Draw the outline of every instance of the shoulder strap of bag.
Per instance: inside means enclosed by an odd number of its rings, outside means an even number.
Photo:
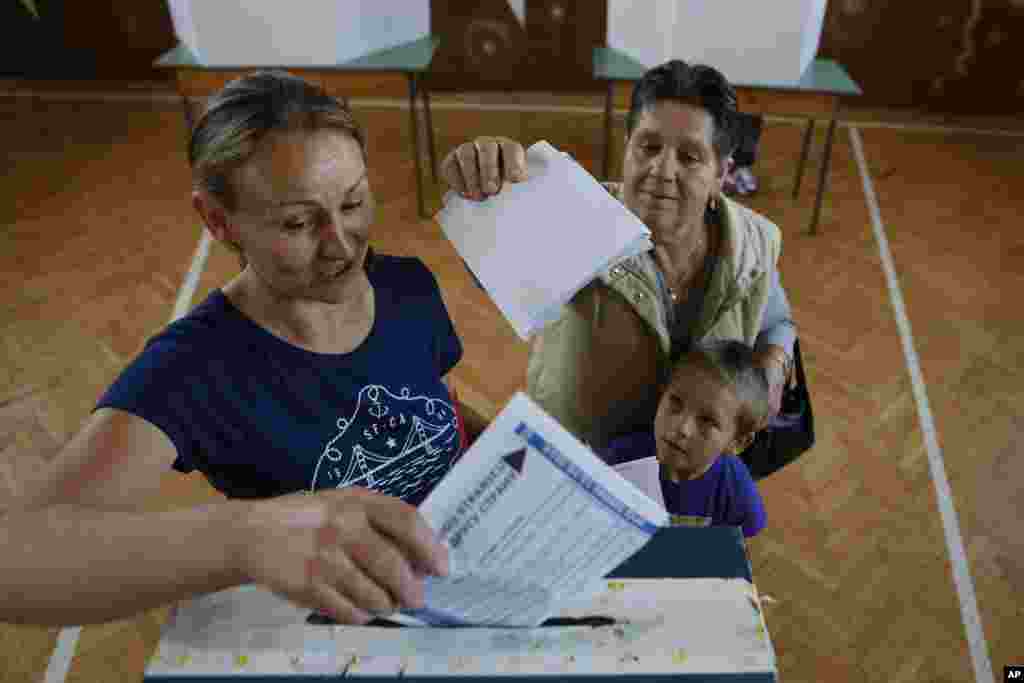
[[[800,348],[799,337],[794,342],[793,352],[794,356],[794,367],[795,371],[794,376],[796,381],[796,385],[806,389],[806,378],[804,370]]]

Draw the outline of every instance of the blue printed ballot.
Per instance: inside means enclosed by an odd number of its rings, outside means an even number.
[[[516,395],[419,507],[421,514],[449,547],[450,575],[427,580],[424,608],[395,615],[431,625],[466,625],[537,626],[565,603],[594,591],[603,577],[642,547],[667,520],[667,512],[607,465],[522,393]]]
[[[575,161],[543,140],[532,145],[526,152],[528,180],[518,183],[506,183],[500,193],[481,202],[467,200],[449,191],[437,219],[449,240],[519,336],[525,339],[559,316],[562,307],[582,288],[614,263],[652,248],[648,227]]]

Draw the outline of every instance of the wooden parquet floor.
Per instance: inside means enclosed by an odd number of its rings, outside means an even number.
[[[848,131],[838,131],[820,235],[805,235],[815,187],[813,160],[798,201],[788,198],[802,129],[775,122],[766,128],[757,171],[763,187],[747,204],[773,218],[784,231],[782,271],[801,332],[818,426],[818,446],[804,459],[762,482],[770,526],[750,547],[756,583],[769,600],[766,611],[783,682],[963,682],[975,680],[912,387]],[[0,136],[6,155],[0,225],[0,512],[23,483],[37,474],[87,415],[101,392],[150,335],[167,323],[201,231],[189,204],[180,110],[167,104],[38,102],[0,99]],[[1017,298],[1024,275],[1024,234],[1018,230],[1024,138],[866,128],[860,131],[913,332],[972,575],[993,669],[1024,660],[1024,506],[1022,461],[1024,329]],[[492,415],[523,383],[527,349],[469,277],[435,222],[417,219],[405,111],[363,108],[356,113],[371,129],[371,181],[380,205],[373,240],[379,251],[418,255],[435,271],[466,349],[454,375],[464,399]],[[600,116],[585,114],[434,110],[439,154],[474,134],[504,134],[529,142],[546,138],[596,171],[600,155]],[[67,678],[72,683],[138,681],[167,611],[161,608],[131,619],[83,629]],[[41,681],[59,630],[0,625],[0,682]],[[168,473],[155,509],[187,505],[215,494],[200,478]],[[235,257],[214,244],[193,302],[235,275]]]

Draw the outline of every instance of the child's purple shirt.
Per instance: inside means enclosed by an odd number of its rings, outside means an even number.
[[[745,537],[753,537],[766,526],[766,514],[762,498],[746,466],[738,457],[728,454],[720,455],[706,473],[696,479],[675,482],[662,475],[655,455],[656,449],[653,433],[641,432],[617,438],[598,454],[601,458],[648,495],[663,505],[670,515],[672,524],[692,526],[730,525],[741,527]]]

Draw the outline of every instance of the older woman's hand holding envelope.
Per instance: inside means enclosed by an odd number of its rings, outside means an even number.
[[[561,316],[563,308],[579,290],[608,269],[610,265],[651,248],[650,230],[573,159],[545,141],[539,141],[526,150],[512,142],[487,141],[461,146],[446,169],[461,180],[473,178],[490,188],[500,188],[505,179],[517,178],[527,180],[491,194],[486,202],[472,196],[472,191],[450,192],[437,219],[448,239],[523,340]]]
[[[480,137],[473,141],[467,142],[453,149],[442,162],[442,174],[451,189],[467,198],[480,200],[500,192],[505,181],[518,182],[528,179],[528,175],[525,150],[522,145],[516,141],[502,137]]]

